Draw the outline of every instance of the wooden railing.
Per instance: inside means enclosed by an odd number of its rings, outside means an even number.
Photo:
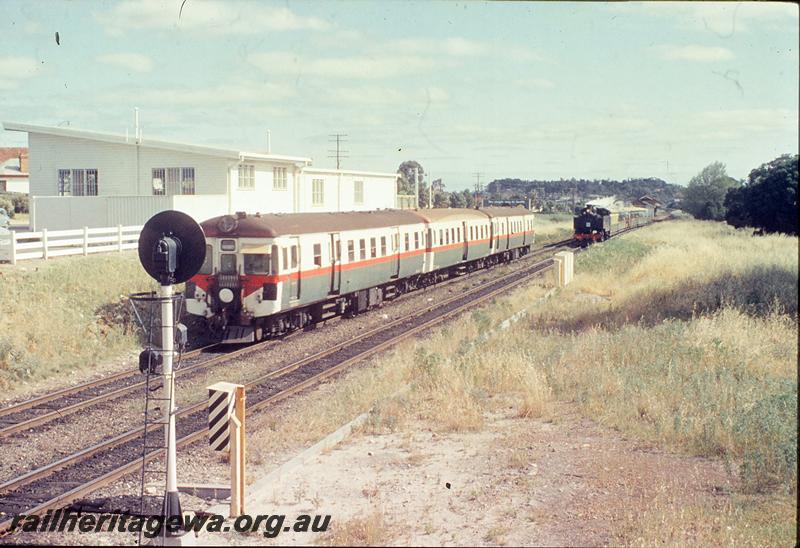
[[[99,228],[87,228],[68,230],[49,231],[45,229],[37,232],[18,232],[0,233],[0,262],[7,262],[15,265],[19,260],[34,259],[48,259],[53,257],[71,255],[87,255],[91,253],[98,253],[136,249],[142,226],[125,226],[119,225],[115,227]]]

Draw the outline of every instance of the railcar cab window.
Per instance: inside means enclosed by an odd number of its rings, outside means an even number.
[[[248,253],[244,255],[244,274],[251,274],[264,275],[269,273],[270,269],[270,254],[254,254]]]
[[[317,266],[322,266],[321,245],[319,244],[314,244],[313,246],[314,264]]]
[[[221,250],[224,251],[235,251],[236,247],[236,241],[231,239],[226,239],[221,241]]]
[[[213,251],[211,245],[206,245],[206,252],[204,261],[200,268],[199,273],[202,274],[212,274],[213,262]]]
[[[222,254],[220,257],[220,272],[223,274],[237,274],[237,263],[235,254]]]

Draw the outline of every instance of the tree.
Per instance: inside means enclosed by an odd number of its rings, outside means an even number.
[[[427,208],[429,204],[429,195],[428,184],[422,181],[421,180],[419,186],[419,190],[418,203],[420,208]],[[413,195],[413,188],[412,193]]]
[[[450,207],[455,208],[462,208],[466,207],[466,201],[462,193],[458,192],[454,192],[450,194]]]
[[[404,161],[398,168],[397,173],[400,174],[400,179],[398,183],[398,193],[402,194],[413,195],[415,186],[414,173],[415,167],[420,181],[424,178],[424,168],[416,161],[410,160],[408,161]]]
[[[725,201],[726,195],[730,189],[738,186],[738,182],[727,175],[724,164],[720,162],[714,162],[706,167],[699,173],[691,179],[685,193],[683,208],[697,218],[711,220],[723,220],[726,214]]]
[[[798,214],[797,205],[798,183],[798,164],[800,156],[785,154],[751,171],[746,184],[742,188],[729,191],[725,201],[727,208],[726,221],[735,227],[752,226],[770,232],[781,232],[798,235]]]
[[[465,207],[470,208],[475,208],[475,198],[472,192],[468,189],[463,189],[462,194],[464,197]]]

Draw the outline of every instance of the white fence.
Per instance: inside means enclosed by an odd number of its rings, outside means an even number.
[[[0,262],[9,262],[14,266],[18,260],[33,259],[47,259],[53,257],[71,255],[86,255],[96,253],[136,249],[142,226],[119,226],[104,228],[87,228],[68,230],[49,231],[45,229],[37,232],[11,232],[7,234],[0,234]]]

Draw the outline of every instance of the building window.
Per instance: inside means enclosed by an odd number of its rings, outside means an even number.
[[[279,167],[273,167],[273,190],[287,190],[287,169]]]
[[[255,170],[254,165],[246,164],[240,164],[238,167],[238,189],[243,190],[252,190],[255,186]]]
[[[60,169],[58,172],[58,195],[63,196],[98,196],[98,171],[95,169]]]
[[[191,167],[180,168],[179,166],[172,168],[155,168],[151,169],[152,195],[195,195],[195,168]]]
[[[322,206],[324,203],[324,179],[314,179],[312,182],[312,206]]]
[[[354,181],[354,203],[360,205],[364,203],[364,190],[363,181]]]
[[[184,195],[195,195],[195,172],[194,168],[181,168],[181,193]]]

